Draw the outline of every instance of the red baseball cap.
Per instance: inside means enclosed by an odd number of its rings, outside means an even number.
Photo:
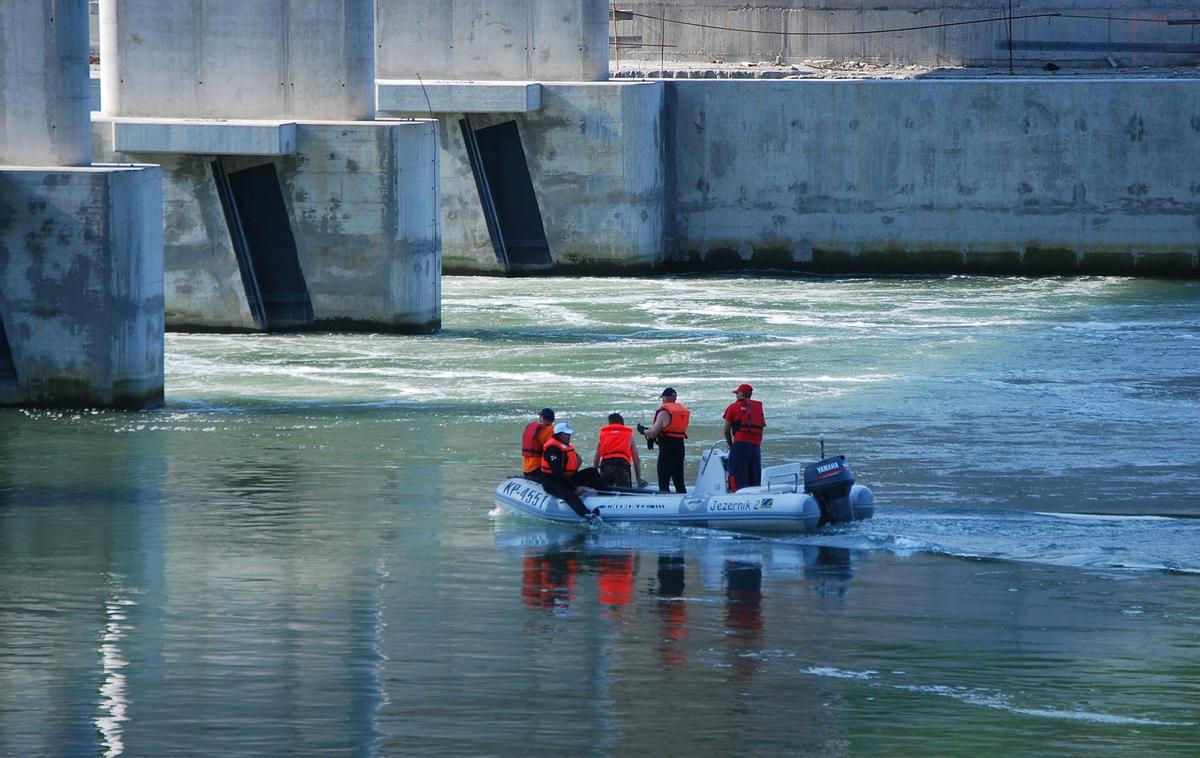
[[[753,390],[752,386],[748,384],[743,383],[736,388],[733,392],[734,394],[741,393],[752,394]]]

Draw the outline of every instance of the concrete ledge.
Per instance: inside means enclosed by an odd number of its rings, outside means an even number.
[[[259,155],[276,156],[292,154],[296,149],[296,123],[289,121],[226,120],[221,121],[111,117],[93,113],[93,123],[111,123],[113,145],[117,152],[136,154]]]
[[[377,108],[380,113],[512,113],[527,113],[541,110],[541,84],[528,82],[462,81],[426,81],[422,84],[419,80],[376,80]]]

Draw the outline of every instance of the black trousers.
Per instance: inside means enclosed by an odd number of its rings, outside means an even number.
[[[541,483],[543,488],[547,493],[564,501],[581,517],[586,517],[590,511],[576,492],[576,487],[581,486],[601,490],[608,490],[608,485],[596,468],[585,468],[578,471],[569,478],[557,475],[544,475]]]
[[[660,492],[669,492],[671,481],[675,483],[675,493],[686,493],[686,487],[684,481],[684,466],[685,454],[684,441],[680,438],[660,437],[656,441],[659,451],[657,463],[657,470]]]

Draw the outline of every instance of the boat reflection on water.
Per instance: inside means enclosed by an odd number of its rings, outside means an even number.
[[[647,604],[657,622],[658,652],[662,661],[676,666],[688,663],[693,626],[714,627],[713,600],[721,599],[720,632],[731,647],[734,674],[752,674],[760,663],[754,653],[766,630],[768,616],[763,593],[811,592],[823,599],[844,597],[854,574],[854,562],[867,559],[865,551],[691,529],[631,527],[588,530],[499,519],[496,526],[496,544],[508,554],[520,557],[522,568],[521,599],[525,607],[563,617],[594,611],[611,618],[622,617],[632,605]]]

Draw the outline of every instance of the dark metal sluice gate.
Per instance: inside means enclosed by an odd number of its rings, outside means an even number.
[[[315,321],[311,299],[299,261],[297,248],[276,168],[271,162],[228,173],[223,161],[219,158],[212,162],[213,175],[224,212],[251,313],[261,328],[268,331],[302,327]]]
[[[498,259],[506,271],[540,269],[552,266],[552,260],[540,210],[516,122],[510,121],[479,129],[473,128],[468,117],[463,117],[460,124],[493,246]]]
[[[3,319],[0,319],[0,385],[13,385],[17,384],[17,378],[14,361],[10,345],[4,325]]]

